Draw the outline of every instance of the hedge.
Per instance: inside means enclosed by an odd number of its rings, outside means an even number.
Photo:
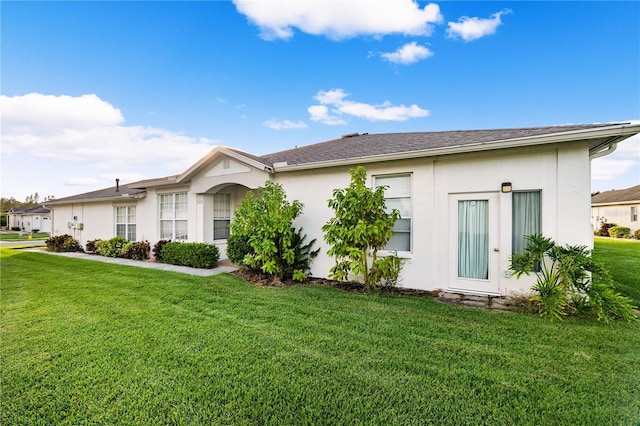
[[[219,250],[216,245],[204,243],[192,243],[170,242],[163,245],[162,250],[162,263],[199,268],[204,268],[208,269],[216,267],[220,256]]]

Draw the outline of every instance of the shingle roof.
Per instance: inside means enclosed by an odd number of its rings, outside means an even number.
[[[571,125],[507,129],[452,131],[375,134],[365,134],[341,138],[306,146],[261,156],[260,160],[271,165],[281,162],[285,162],[289,165],[296,165],[320,162],[350,159],[362,157],[446,148],[477,144],[488,144],[495,142],[513,139],[600,128],[615,125],[610,123],[605,124]]]
[[[54,205],[69,202],[85,200],[110,199],[120,197],[130,197],[146,193],[146,189],[131,188],[129,184],[119,185],[119,191],[116,193],[116,186],[111,187],[89,192],[53,200],[46,204]]]
[[[43,205],[35,205],[37,206],[26,207],[16,208],[11,210],[12,213],[21,214],[37,214],[50,213],[50,209],[46,207]]]
[[[625,189],[619,190],[612,190],[608,191],[592,196],[591,203],[596,204],[613,203],[635,201],[640,202],[640,185],[638,185],[633,187]]]

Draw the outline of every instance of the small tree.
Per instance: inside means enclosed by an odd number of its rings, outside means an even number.
[[[371,292],[380,282],[397,281],[400,268],[400,260],[396,254],[379,258],[377,252],[385,247],[392,236],[394,223],[400,218],[400,212],[395,209],[387,213],[384,195],[386,187],[382,186],[372,189],[366,186],[367,173],[363,166],[350,170],[351,182],[348,188],[334,190],[332,198],[327,203],[335,212],[335,216],[323,226],[324,239],[331,247],[327,254],[336,258],[336,265],[329,270],[333,279],[346,280],[351,272],[357,276],[362,276],[366,290]]]
[[[301,229],[297,231],[292,227],[292,223],[302,212],[303,204],[296,200],[290,203],[286,200],[286,195],[281,185],[267,180],[264,187],[258,189],[256,197],[252,192],[248,192],[235,211],[230,227],[234,240],[250,246],[250,250],[245,247],[246,253],[241,263],[252,268],[261,270],[280,279],[293,278],[297,280],[304,280],[312,258],[316,256],[319,250],[311,251],[314,240],[304,245],[305,236]]]

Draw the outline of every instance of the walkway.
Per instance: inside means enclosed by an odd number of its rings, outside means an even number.
[[[86,260],[97,261],[107,263],[124,265],[182,273],[198,276],[210,276],[226,272],[233,272],[239,268],[231,265],[226,261],[221,261],[218,267],[210,269],[204,269],[181,266],[145,261],[134,260],[121,258],[114,258],[77,252],[61,253],[47,251],[41,248],[31,248],[26,250],[53,255]]]

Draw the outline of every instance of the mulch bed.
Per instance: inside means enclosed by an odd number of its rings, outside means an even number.
[[[276,277],[243,269],[240,269],[232,273],[237,276],[256,286],[284,287],[288,286],[310,284],[323,285],[333,287],[345,291],[356,293],[366,293],[364,285],[361,283],[353,281],[340,281],[314,277],[310,277],[303,282],[294,281],[289,279],[283,281]],[[384,287],[379,289],[381,294],[396,296],[407,296],[434,297],[437,292],[404,288],[400,287]]]

